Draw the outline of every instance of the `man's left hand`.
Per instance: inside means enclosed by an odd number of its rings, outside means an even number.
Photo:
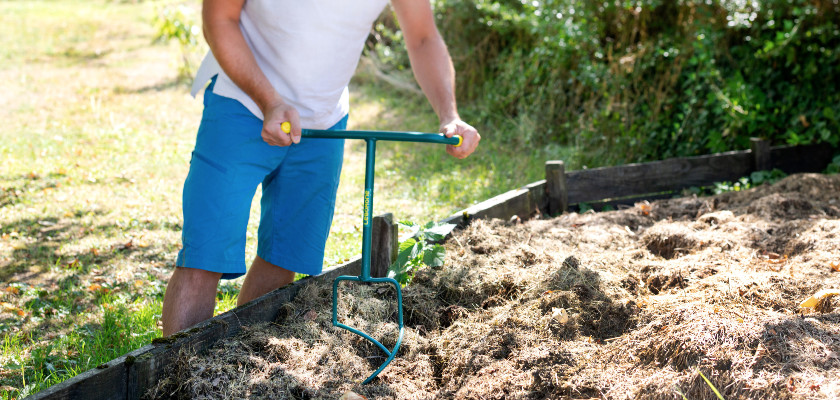
[[[441,123],[440,130],[446,137],[451,137],[455,135],[461,136],[463,139],[461,146],[457,147],[453,145],[447,145],[446,148],[447,153],[457,158],[461,159],[465,158],[474,152],[478,145],[481,137],[475,128],[459,119],[455,119],[447,122]]]

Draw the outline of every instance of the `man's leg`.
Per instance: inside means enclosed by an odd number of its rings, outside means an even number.
[[[212,317],[214,309],[217,287],[222,274],[193,268],[176,267],[169,281],[164,298],[162,313],[163,336],[168,336]]]
[[[242,305],[271,291],[294,282],[295,272],[274,265],[257,256],[254,260],[245,277],[245,279],[237,299],[237,306]]]

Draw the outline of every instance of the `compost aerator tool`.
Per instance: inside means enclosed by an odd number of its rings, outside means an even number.
[[[372,237],[371,226],[373,203],[375,152],[377,140],[433,143],[460,146],[463,140],[461,136],[446,137],[442,134],[410,132],[374,131],[322,130],[303,129],[301,137],[310,138],[349,139],[360,139],[366,141],[366,157],[363,220],[362,267],[360,276],[338,276],[333,283],[332,325],[345,329],[366,339],[374,344],[388,356],[386,361],[371,375],[362,382],[366,385],[379,374],[395,357],[400,347],[404,332],[402,296],[400,283],[391,277],[375,278],[370,276],[371,254],[371,241]],[[396,288],[398,307],[398,323],[399,331],[397,340],[394,348],[390,350],[371,336],[357,329],[338,322],[337,313],[338,285],[342,281],[353,281],[363,283],[390,283]],[[284,132],[289,133],[291,129],[287,121],[280,126]]]

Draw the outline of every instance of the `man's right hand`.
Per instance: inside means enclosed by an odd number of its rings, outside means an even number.
[[[280,102],[267,107],[263,109],[264,113],[264,122],[262,132],[262,137],[264,141],[270,145],[277,146],[288,146],[294,143],[300,143],[301,131],[299,113],[293,106]],[[280,126],[287,121],[290,125],[290,133],[284,132]]]

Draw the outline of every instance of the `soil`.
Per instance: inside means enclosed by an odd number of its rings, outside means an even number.
[[[184,354],[171,373],[149,396],[206,399],[248,398],[295,399],[336,399],[350,390],[371,399],[566,399],[716,399],[712,385],[727,399],[840,399],[840,316],[829,300],[807,315],[797,305],[822,288],[840,288],[840,176],[806,174],[787,177],[774,185],[709,197],[664,200],[610,212],[565,215],[519,223],[476,221],[448,240],[445,267],[419,270],[413,282],[404,289],[405,340],[397,358],[369,385],[359,385],[383,360],[381,352],[366,340],[331,325],[331,283],[308,285],[275,323],[252,327],[202,355]],[[342,285],[339,319],[393,346],[396,334],[394,288]]]

